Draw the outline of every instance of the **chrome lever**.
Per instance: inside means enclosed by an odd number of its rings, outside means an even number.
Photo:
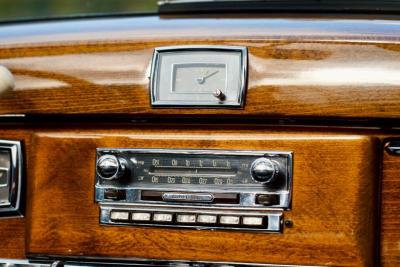
[[[52,267],[64,267],[64,263],[61,261],[55,261],[49,266]]]
[[[13,74],[5,67],[1,65],[0,66],[0,95],[1,95],[9,91],[13,90],[13,89],[15,85],[15,80]]]
[[[389,154],[393,155],[400,156],[400,140],[392,140],[394,141],[390,141],[385,144],[385,149]]]

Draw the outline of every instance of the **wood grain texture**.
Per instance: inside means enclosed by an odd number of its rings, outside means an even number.
[[[26,25],[11,25],[0,28],[0,63],[11,69],[16,78],[16,89],[0,97],[0,114],[116,114],[134,117],[172,116],[191,116],[284,117],[377,118],[400,118],[400,46],[398,42],[400,35],[400,22],[392,20],[384,20],[317,18],[247,18],[242,16],[238,18],[190,18],[181,17],[169,18],[147,17],[42,23]],[[246,105],[244,109],[151,109],[149,102],[148,78],[146,74],[154,47],[173,45],[190,45],[194,44],[225,45],[241,45],[249,48],[249,79]]]
[[[376,173],[376,139],[361,135],[347,135],[324,132],[300,132],[245,128],[240,131],[214,128],[202,129],[176,126],[162,129],[138,127],[134,129],[108,130],[85,130],[37,131],[33,138],[31,160],[36,167],[28,170],[32,182],[29,189],[30,202],[28,206],[29,222],[27,237],[27,253],[32,256],[39,255],[117,257],[127,258],[132,257],[166,259],[206,260],[298,264],[317,264],[335,266],[375,266],[376,260]],[[96,147],[167,148],[182,148],[288,150],[294,152],[294,188],[292,210],[285,213],[286,218],[293,219],[294,227],[285,229],[284,234],[260,234],[240,232],[206,231],[128,227],[99,226],[99,207],[94,201],[94,167]]]
[[[384,152],[383,161],[382,183],[381,218],[381,263],[383,267],[394,267],[400,265],[400,157],[390,155],[386,152]]]
[[[25,218],[18,218],[14,219],[0,219],[0,238],[1,242],[0,251],[0,258],[4,258],[23,259],[25,258]]]

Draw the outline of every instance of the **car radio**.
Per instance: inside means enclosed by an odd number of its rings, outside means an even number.
[[[249,230],[271,232],[278,232],[282,231],[283,209],[290,209],[292,186],[292,153],[276,151],[214,150],[145,149],[118,149],[98,148],[97,152],[96,165],[96,201],[100,203],[100,224],[155,226],[160,227],[176,227],[209,229]]]

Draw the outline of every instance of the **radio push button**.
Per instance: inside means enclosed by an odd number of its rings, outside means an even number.
[[[196,222],[196,215],[194,214],[178,214],[177,217],[177,222],[180,223],[189,223],[191,224]]]
[[[217,222],[217,216],[215,215],[203,214],[199,214],[197,218],[197,222],[201,224],[216,224]]]
[[[129,219],[129,212],[125,211],[111,211],[110,215],[110,219],[113,221],[128,221]]]
[[[262,226],[263,224],[263,217],[256,217],[244,216],[242,219],[242,224],[246,226]]]
[[[132,221],[150,221],[151,219],[151,213],[147,212],[133,212],[132,215]]]
[[[153,216],[153,221],[156,222],[172,222],[173,218],[173,214],[167,213],[154,213]]]
[[[279,195],[273,194],[257,194],[256,197],[256,202],[257,204],[261,204],[265,206],[269,206],[278,205],[280,204],[280,200]]]
[[[104,190],[104,199],[117,201],[120,200],[126,200],[126,192],[127,191],[118,189],[110,188],[109,188]]]
[[[278,163],[266,158],[257,158],[252,164],[250,169],[253,180],[254,180],[261,183],[269,183],[273,181],[276,177],[279,171],[279,168]]]
[[[225,216],[220,216],[220,221],[219,219],[220,224],[229,225],[239,225],[240,223],[240,218],[239,216],[223,215]]]

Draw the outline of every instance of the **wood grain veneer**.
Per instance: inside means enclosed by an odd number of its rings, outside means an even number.
[[[16,218],[14,219],[0,219],[0,238],[1,242],[0,249],[0,258],[4,258],[25,259],[25,218]]]
[[[16,89],[0,97],[0,114],[47,114],[54,115],[77,114],[116,114],[134,117],[183,116],[215,116],[219,115],[241,117],[286,117],[375,118],[400,118],[400,46],[398,42],[400,35],[400,23],[395,20],[385,20],[318,18],[273,18],[267,17],[249,18],[243,17],[193,18],[178,17],[172,18],[146,17],[38,23],[23,25],[8,25],[0,28],[0,64],[7,66],[16,76]],[[249,79],[245,109],[151,109],[149,102],[148,80],[146,73],[154,47],[160,46],[193,44],[224,45],[241,45],[249,48]]]
[[[182,126],[175,129],[168,127],[164,129],[146,128],[103,130],[89,130],[37,131],[33,137],[30,157],[34,168],[29,169],[30,184],[29,189],[27,251],[29,256],[46,255],[72,256],[117,257],[127,258],[132,257],[166,259],[206,260],[298,264],[315,264],[341,266],[376,266],[376,218],[377,142],[375,138],[359,135],[324,132],[299,132],[262,129],[223,130],[216,127],[209,129],[186,129]],[[286,150],[294,152],[294,188],[292,210],[285,212],[285,217],[293,220],[294,227],[285,229],[283,234],[260,234],[240,232],[206,231],[128,227],[99,226],[99,207],[94,201],[95,147],[125,147],[236,149],[253,149]]]
[[[384,151],[383,154],[382,188],[381,213],[381,263],[383,267],[394,267],[400,265],[400,190],[400,157],[391,155]]]

